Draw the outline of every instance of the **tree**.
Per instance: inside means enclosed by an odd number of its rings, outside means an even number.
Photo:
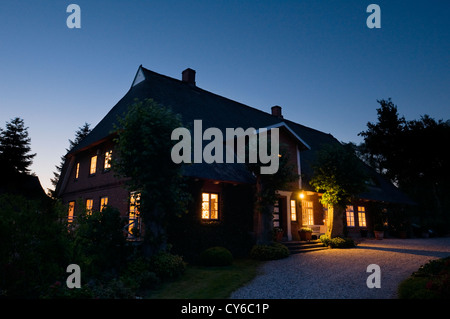
[[[172,132],[175,128],[182,127],[181,119],[169,109],[155,102],[151,98],[143,101],[136,100],[130,107],[127,114],[120,118],[116,127],[118,134],[115,140],[118,152],[118,159],[112,162],[114,171],[120,176],[127,177],[127,186],[130,191],[136,191],[140,193],[140,199],[137,204],[144,224],[144,254],[150,256],[166,248],[167,242],[167,235],[166,230],[168,218],[174,214],[180,214],[184,212],[189,197],[185,191],[180,165],[174,163],[171,158],[171,150],[175,143],[171,139]]]
[[[450,121],[436,120],[425,114],[418,120],[407,121],[398,115],[397,108],[390,99],[377,101],[381,107],[377,109],[378,117],[378,123],[367,123],[368,129],[359,134],[364,137],[364,142],[357,147],[366,163],[375,168],[384,175],[419,204],[420,222],[436,228],[450,228],[450,202],[447,197],[450,190],[450,160],[444,143],[450,139]]]
[[[30,172],[29,167],[32,163],[33,159],[37,154],[31,154],[31,149],[30,144],[31,140],[28,135],[28,127],[25,127],[23,119],[16,117],[6,124],[6,130],[0,129],[0,162],[1,168],[4,172],[5,175],[10,175],[16,173],[23,173],[27,174]]]
[[[322,193],[321,203],[328,208],[328,226],[327,235],[331,238],[343,235],[344,227],[344,214],[345,208],[351,201],[355,197],[365,189],[365,181],[367,177],[363,165],[353,152],[352,146],[348,144],[344,145],[337,144],[335,145],[326,145],[318,151],[316,161],[313,167],[314,172],[310,184],[317,192]]]
[[[366,163],[377,170],[377,172],[385,176],[395,183],[398,183],[399,179],[398,173],[404,165],[404,155],[403,157],[404,144],[403,133],[407,127],[407,123],[404,117],[400,117],[398,113],[397,107],[390,99],[386,100],[377,100],[381,107],[377,109],[378,119],[378,123],[367,123],[368,130],[358,134],[364,138],[365,142],[360,148]]]
[[[69,139],[69,147],[70,148],[66,149],[66,154],[67,153],[71,150],[83,140],[90,132],[91,131],[90,126],[86,121],[83,126],[79,127],[77,131],[75,133],[75,137],[74,141],[73,141]],[[60,177],[61,171],[66,159],[65,156],[61,156],[61,160],[60,164],[55,166],[57,171],[53,172],[54,176],[51,180],[52,185],[56,188],[56,186],[58,183]],[[49,192],[52,196],[53,198],[54,194],[54,190],[49,190]]]

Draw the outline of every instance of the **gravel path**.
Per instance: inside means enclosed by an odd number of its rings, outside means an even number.
[[[267,262],[261,266],[259,275],[247,285],[232,293],[231,298],[272,299],[352,299],[365,298],[389,299],[396,298],[397,285],[429,260],[450,256],[450,238],[430,238],[428,239],[385,239],[381,240],[367,239],[361,242],[356,248],[348,249],[330,249],[292,255],[285,259]],[[366,271],[369,264],[376,264],[380,266],[381,272],[381,288],[368,289],[366,281],[371,274]]]

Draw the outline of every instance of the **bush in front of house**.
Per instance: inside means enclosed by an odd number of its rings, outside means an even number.
[[[250,252],[250,257],[254,259],[261,260],[273,260],[280,259],[288,257],[290,253],[288,248],[283,244],[276,242],[274,242],[268,245],[254,245]]]
[[[325,235],[321,235],[320,237],[320,241],[322,242],[325,247],[336,248],[349,248],[356,247],[356,244],[353,239],[349,238],[343,238],[339,237],[329,238],[329,236]]]
[[[233,261],[233,257],[231,252],[227,249],[225,247],[217,246],[216,247],[212,247],[205,250],[200,254],[200,263],[205,266],[224,266],[231,265]]]
[[[446,257],[444,258],[430,261],[426,264],[422,266],[408,278],[402,282],[400,284],[398,288],[398,297],[401,299],[450,299],[450,257]]]
[[[185,272],[186,268],[186,264],[183,260],[181,256],[176,255],[166,252],[161,252],[151,257],[150,262],[150,269],[155,272],[158,277],[162,279],[172,279],[176,278],[180,276]]]
[[[325,235],[321,235],[319,238],[320,241],[322,242],[323,246],[327,247],[330,246],[330,240],[329,236],[328,236],[324,234]]]

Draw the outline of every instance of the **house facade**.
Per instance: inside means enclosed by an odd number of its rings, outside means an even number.
[[[213,127],[225,132],[227,128],[268,128],[278,128],[280,144],[288,151],[290,164],[298,178],[285,189],[278,190],[278,200],[273,207],[273,226],[282,228],[284,240],[299,240],[298,230],[304,226],[311,227],[317,236],[326,231],[327,210],[320,202],[320,194],[310,187],[308,182],[312,175],[312,166],[317,152],[323,145],[339,143],[333,136],[285,119],[280,106],[273,106],[268,113],[198,88],[195,80],[196,72],[189,68],[182,72],[181,80],[162,75],[140,66],[129,90],[125,95],[79,144],[67,154],[56,193],[68,207],[68,220],[73,220],[76,216],[77,209],[101,210],[106,204],[117,208],[128,222],[125,230],[130,240],[139,240],[140,216],[135,204],[138,193],[128,191],[124,185],[125,180],[116,176],[111,167],[111,159],[118,155],[113,140],[115,136],[114,126],[118,116],[123,116],[136,99],[142,100],[150,98],[162,105],[170,107],[174,113],[180,114],[184,126],[191,127],[195,120],[202,120],[203,129]],[[243,240],[251,243],[259,229],[253,212],[254,208],[255,176],[248,171],[243,163],[203,163],[183,166],[183,174],[187,177],[193,201],[186,216],[182,216],[182,221],[175,221],[174,231],[180,239],[180,245],[192,250],[205,248],[214,244],[238,247]],[[366,192],[360,195],[358,200],[346,208],[346,224],[350,235],[357,236],[373,228],[372,210],[381,203],[409,203],[408,199],[395,187],[367,166],[370,178]]]

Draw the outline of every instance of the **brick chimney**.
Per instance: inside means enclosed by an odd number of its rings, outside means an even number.
[[[271,113],[272,115],[277,117],[279,118],[283,118],[282,114],[282,110],[281,106],[276,105],[272,107],[271,108]]]
[[[196,71],[192,69],[188,68],[182,72],[182,81],[189,84],[194,86],[196,85],[195,78]]]

